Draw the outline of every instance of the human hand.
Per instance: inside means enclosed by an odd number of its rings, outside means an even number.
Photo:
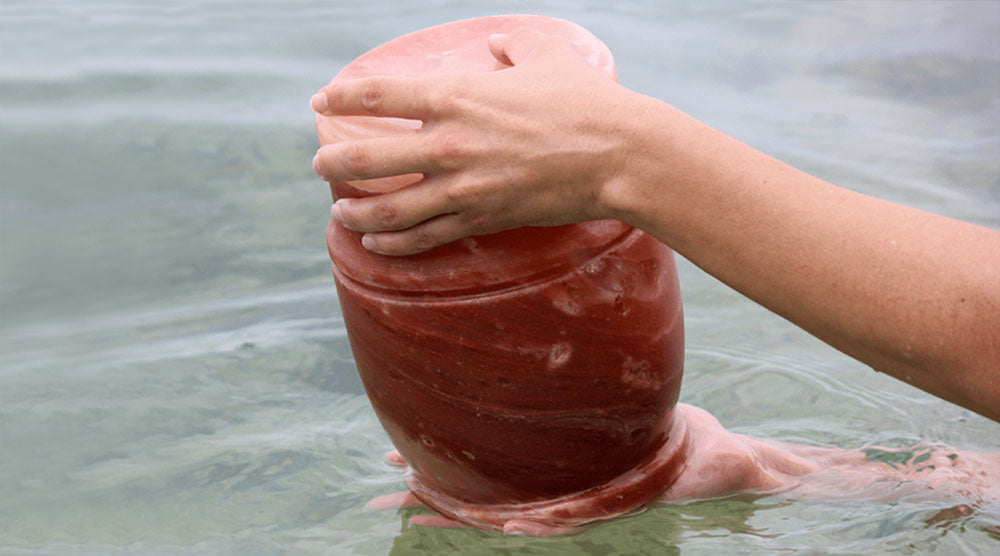
[[[523,226],[550,226],[616,216],[606,198],[629,166],[630,133],[626,122],[641,120],[645,98],[620,86],[591,67],[569,41],[525,28],[506,35],[492,35],[489,46],[498,62],[514,67],[490,73],[439,76],[426,78],[381,77],[334,81],[312,98],[312,107],[323,116],[363,115],[407,118],[424,122],[416,132],[369,139],[341,141],[321,147],[313,163],[318,174],[328,181],[339,182],[423,173],[423,179],[401,189],[372,197],[338,199],[332,210],[333,219],[350,229],[363,232],[363,246],[379,253],[397,255],[416,253],[466,236],[491,233]]]
[[[907,449],[869,447],[863,450],[850,450],[784,443],[753,438],[726,430],[716,418],[702,408],[679,403],[675,409],[685,421],[691,441],[683,463],[683,470],[676,480],[648,504],[683,504],[691,501],[724,497],[739,493],[782,494],[791,499],[816,499],[849,498],[891,502],[904,498],[955,501],[956,505],[948,507],[931,517],[928,524],[968,515],[978,507],[998,500],[1000,457],[997,453],[977,453],[957,451],[940,445],[920,445]],[[527,512],[502,522],[503,533],[542,536],[577,534],[604,520],[593,521],[577,526],[558,526],[541,519],[534,519]],[[425,507],[424,502],[408,491],[377,497],[366,505],[367,509],[378,510]],[[422,513],[409,518],[412,525],[440,527],[470,527],[465,524],[436,513]],[[385,456],[390,464],[406,469],[406,463],[396,450]]]
[[[675,410],[676,425],[672,430],[672,442],[686,446],[676,461],[670,455],[672,465],[681,472],[654,501],[666,503],[675,503],[730,495],[739,492],[776,492],[793,488],[802,476],[816,471],[816,466],[786,449],[728,431],[708,412],[693,406],[678,404]],[[606,494],[616,489],[606,484],[603,488],[556,500],[525,505],[519,509],[469,505],[447,515],[421,513],[410,518],[410,524],[439,527],[470,527],[452,518],[456,515],[479,516],[468,523],[480,526],[491,524],[498,531],[535,536],[577,534],[596,524],[621,515],[631,515],[638,508],[632,508],[622,513],[612,511]],[[412,492],[399,492],[373,499],[365,507],[376,510],[423,507],[425,503]],[[388,463],[405,469],[407,464],[396,450],[385,456]],[[449,502],[435,499],[433,491],[425,491],[431,504],[442,502],[448,507]],[[589,519],[566,519],[571,516],[589,516]],[[630,482],[632,488],[642,489],[643,485]],[[679,454],[671,448],[666,453]],[[576,502],[565,504],[571,498]]]
[[[426,507],[421,500],[408,490],[380,496],[371,500],[365,505],[366,509],[379,511],[380,510],[404,509]],[[459,522],[448,518],[436,513],[432,514],[421,514],[411,517],[410,524],[417,525],[448,528],[462,528],[467,527]],[[409,467],[405,460],[396,449],[386,454],[385,459],[389,465],[405,470]]]
[[[508,534],[536,536],[550,536],[579,534],[589,528],[588,524],[574,527],[550,525],[528,519],[513,518],[506,521],[503,526],[503,533]],[[422,501],[410,491],[403,491],[377,497],[369,501],[365,506],[369,510],[385,510],[417,508],[428,508]],[[445,528],[471,528],[471,526],[449,518],[437,513],[423,513],[412,516],[408,522],[412,525]],[[394,450],[385,455],[386,462],[395,467],[408,470],[408,464],[398,451]]]

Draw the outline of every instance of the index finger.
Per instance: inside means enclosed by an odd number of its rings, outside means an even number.
[[[336,80],[323,88],[311,98],[310,105],[314,111],[327,116],[345,115],[364,116],[397,117],[412,119],[424,119],[433,114],[429,99],[430,87],[424,79],[417,78],[381,76],[352,79]]]

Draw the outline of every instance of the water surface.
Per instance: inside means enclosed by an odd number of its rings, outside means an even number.
[[[1000,7],[992,2],[742,3],[589,2],[449,1],[50,1],[9,0],[0,5],[0,503],[0,554],[557,554],[900,553],[988,553],[1000,549],[998,508],[930,526],[925,523],[945,502],[810,501],[741,497],[650,511],[570,538],[528,539],[479,532],[411,527],[406,513],[364,511],[370,497],[403,489],[400,474],[380,461],[390,445],[371,411],[355,371],[332,283],[323,237],[330,196],[310,168],[316,144],[308,98],[346,63],[375,44],[428,25],[479,15],[530,12],[563,17],[585,25],[612,48],[625,85],[662,99],[777,157],[856,190],[996,228],[1000,227]],[[846,448],[875,444],[905,446],[924,439],[973,450],[998,449],[1000,426],[876,373],[829,348],[680,260],[689,344],[682,400],[707,408],[733,430],[761,437]]]

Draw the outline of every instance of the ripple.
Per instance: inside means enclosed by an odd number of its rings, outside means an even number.
[[[343,320],[336,310],[336,295],[332,285],[310,288],[256,292],[251,296],[211,300],[183,305],[90,316],[69,320],[47,321],[12,331],[0,341],[0,374],[21,373],[38,369],[68,367],[78,372],[93,368],[105,368],[142,362],[198,357],[213,353],[232,352],[251,346],[277,347],[304,340],[347,338]],[[316,314],[318,306],[322,316],[300,314],[295,310],[305,308]]]

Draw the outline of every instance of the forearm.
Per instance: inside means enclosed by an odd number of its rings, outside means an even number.
[[[632,122],[633,162],[620,178],[605,187],[604,201],[616,217],[641,227],[714,276],[831,345],[881,371],[992,418],[1000,418],[1000,232],[868,197],[836,186],[799,171],[702,124],[664,104],[648,98],[644,114]]]

